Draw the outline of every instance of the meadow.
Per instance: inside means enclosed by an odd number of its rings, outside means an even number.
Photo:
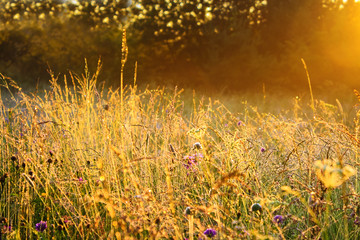
[[[51,88],[42,92],[26,93],[10,78],[1,75],[1,96],[10,96],[7,102],[1,102],[1,118],[0,223],[2,239],[360,239],[360,207],[358,171],[359,167],[359,149],[360,111],[357,105],[353,106],[349,115],[338,100],[335,105],[319,100],[294,98],[290,104],[278,105],[278,112],[264,111],[243,101],[237,103],[239,111],[233,112],[218,100],[200,97],[194,92],[192,96],[185,95],[181,89],[154,88],[138,89],[135,74],[133,84],[117,89],[104,89],[97,83],[101,62],[94,75],[86,68],[82,75],[71,74],[58,77],[51,75]],[[360,99],[360,95],[355,89],[354,94]]]
[[[282,1],[198,0],[194,1],[132,0],[77,1],[43,0],[0,0],[0,239],[188,239],[192,240],[207,239],[360,239],[359,157],[360,137],[360,100],[359,77],[360,2],[336,0],[304,1]]]

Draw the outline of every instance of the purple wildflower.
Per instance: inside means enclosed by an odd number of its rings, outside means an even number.
[[[358,217],[356,217],[354,221],[354,224],[358,226],[360,226],[360,218]]]
[[[189,169],[198,164],[198,160],[202,160],[204,156],[202,156],[204,155],[200,153],[196,153],[192,155],[187,155],[182,158],[186,161],[188,161],[184,164],[183,165],[188,169]]]
[[[7,225],[9,226],[3,226],[3,233],[7,233],[11,232],[12,227],[10,226],[12,225]]]
[[[189,169],[193,167],[193,166],[197,164],[195,160],[187,160],[189,161],[185,164],[183,165],[188,169]]]
[[[35,225],[35,229],[40,232],[43,232],[47,227],[47,222],[45,221],[41,221]]]
[[[281,215],[276,215],[275,217],[274,215],[273,221],[274,223],[281,224],[284,222],[284,217]]]
[[[262,147],[260,150],[262,153],[265,152],[265,148]]]
[[[242,122],[240,121],[238,121],[237,125],[240,126],[242,125]]]
[[[79,177],[78,181],[79,179],[79,182],[83,182],[84,181],[82,177]]]
[[[216,234],[217,236],[217,231],[213,229],[209,228],[210,229],[205,230],[203,234],[208,237],[210,237],[210,238],[215,236]]]

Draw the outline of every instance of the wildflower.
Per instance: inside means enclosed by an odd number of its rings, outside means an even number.
[[[45,221],[41,221],[35,225],[35,229],[39,232],[43,232],[47,227],[47,222]]]
[[[281,215],[276,215],[275,217],[274,215],[273,221],[274,223],[281,224],[284,222],[284,217]]]
[[[360,218],[358,217],[356,217],[354,221],[354,224],[358,226],[360,226]]]
[[[316,174],[320,181],[328,188],[335,188],[341,185],[346,181],[352,176],[356,174],[356,169],[348,165],[343,166],[337,161],[330,159],[326,159],[322,160],[319,160],[314,162],[314,163],[316,170]]]
[[[215,236],[216,234],[217,236],[217,231],[213,229],[212,229],[208,228],[210,229],[205,230],[203,234],[208,237],[210,237],[210,238]]]
[[[83,178],[81,177],[79,177],[78,181],[79,179],[79,182],[84,182]]]
[[[11,225],[5,226],[7,225],[3,226],[2,233],[10,233],[12,228]]]
[[[251,209],[253,212],[260,211],[262,210],[262,206],[258,203],[254,203],[251,207]]]
[[[188,162],[183,165],[188,169],[192,168],[193,166],[197,164],[197,160],[202,160],[203,156],[204,158],[203,154],[199,153],[195,153],[197,154],[189,155],[187,155],[182,159],[187,160],[187,161]]]
[[[191,213],[191,208],[190,207],[186,207],[185,211],[185,215],[190,215]]]
[[[195,165],[197,164],[195,160],[193,160],[189,159],[187,163],[183,165],[187,168],[185,169],[190,169],[191,168]]]
[[[58,222],[59,225],[65,225],[69,222],[70,222],[69,218],[70,219],[66,214],[65,216],[61,217]]]
[[[260,150],[262,153],[265,152],[265,148],[262,147]]]
[[[241,126],[242,124],[241,120],[240,122],[239,120],[237,123],[238,126]]]
[[[193,149],[202,149],[202,147],[200,143],[198,142],[197,142],[193,144]]]

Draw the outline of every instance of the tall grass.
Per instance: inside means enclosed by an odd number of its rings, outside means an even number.
[[[353,122],[347,123],[341,105],[336,106],[315,100],[309,104],[294,97],[293,106],[276,115],[258,111],[257,106],[250,106],[243,101],[241,112],[233,113],[218,101],[200,99],[194,94],[192,102],[182,98],[182,90],[156,89],[138,90],[136,85],[114,90],[99,89],[97,79],[100,66],[93,76],[86,67],[83,75],[70,74],[70,79],[64,76],[62,85],[53,74],[51,80],[51,90],[43,93],[27,94],[12,80],[2,76],[2,91],[10,91],[15,88],[16,95],[12,99],[14,107],[9,108],[1,101],[0,194],[0,221],[3,237],[10,239],[197,239],[211,238],[206,229],[216,230],[215,239],[359,239],[360,226],[359,187],[357,171],[359,167],[359,110]],[[41,221],[46,221],[46,228],[43,232],[35,225]]]

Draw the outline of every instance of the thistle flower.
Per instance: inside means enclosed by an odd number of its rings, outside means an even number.
[[[281,215],[276,215],[275,217],[274,215],[273,222],[277,224],[282,224],[283,223],[285,218]]]
[[[215,236],[216,234],[217,236],[217,231],[213,229],[209,228],[210,229],[205,230],[203,234],[208,237],[210,237],[210,238]]]
[[[35,229],[39,232],[43,232],[47,227],[47,222],[45,221],[41,221],[35,225]]]

